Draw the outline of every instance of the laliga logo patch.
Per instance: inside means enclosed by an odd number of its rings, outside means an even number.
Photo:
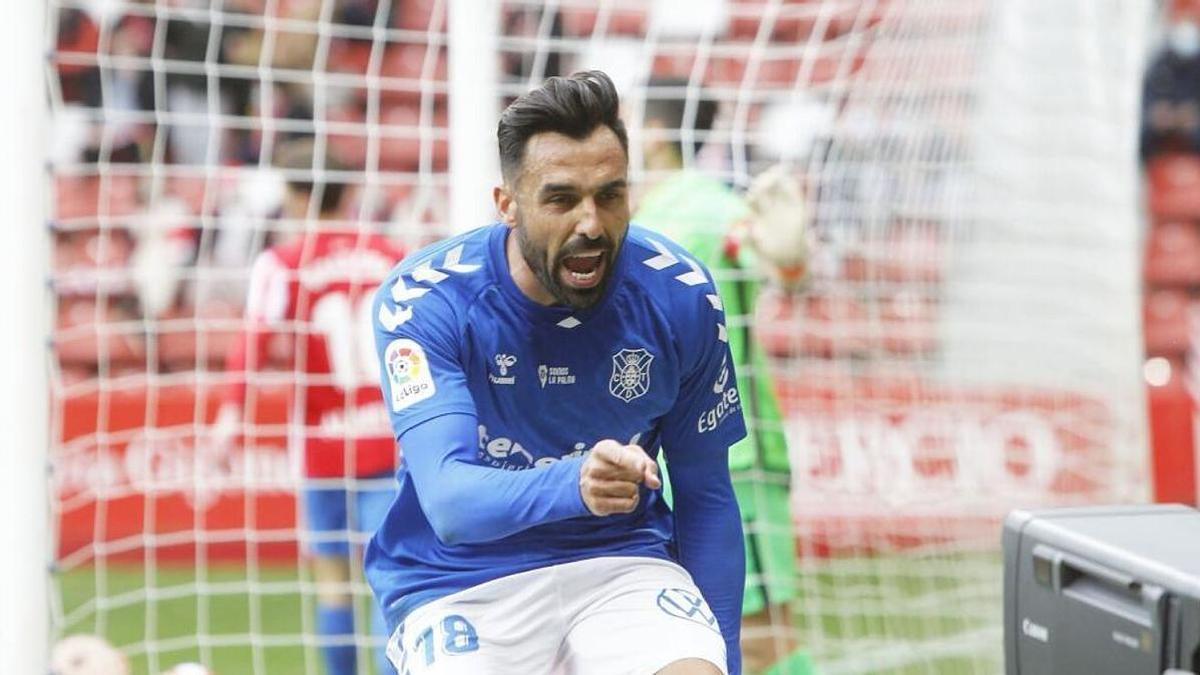
[[[385,351],[384,361],[390,390],[392,410],[397,412],[432,396],[436,391],[426,357],[420,344],[408,339],[398,339],[391,342]]]
[[[662,611],[670,616],[698,623],[719,632],[716,618],[703,598],[689,590],[676,588],[665,588],[658,594],[656,602],[658,606]]]
[[[650,367],[654,357],[644,349],[623,349],[612,357],[613,369],[609,384],[610,394],[624,401],[628,402],[647,393],[649,389],[650,379]]]

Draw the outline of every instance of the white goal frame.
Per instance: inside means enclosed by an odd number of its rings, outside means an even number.
[[[4,434],[0,458],[0,541],[4,541],[4,553],[0,555],[0,586],[5,587],[0,613],[0,673],[47,673],[49,609],[47,478],[48,418],[49,403],[45,336],[49,335],[47,277],[49,249],[46,221],[44,151],[45,90],[44,1],[26,0],[6,6],[7,20],[0,22],[0,63],[4,63],[6,104],[0,107],[0,147],[4,148],[0,169],[0,201],[4,206],[4,221],[0,227],[0,284],[6,291],[0,298],[0,311],[7,325],[0,333],[0,370],[7,381],[0,398],[0,429]]]

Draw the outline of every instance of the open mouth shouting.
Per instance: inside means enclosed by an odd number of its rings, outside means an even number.
[[[561,282],[568,287],[581,290],[595,288],[603,280],[607,259],[606,251],[596,250],[566,256],[562,260],[559,277]]]

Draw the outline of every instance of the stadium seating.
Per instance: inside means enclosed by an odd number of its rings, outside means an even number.
[[[144,363],[146,350],[142,332],[142,325],[134,308],[127,302],[99,300],[87,297],[63,298],[59,300],[53,345],[59,363],[95,371],[100,364],[109,369],[124,367],[138,366]]]
[[[1158,289],[1150,292],[1146,299],[1144,310],[1144,325],[1146,348],[1147,354],[1176,357],[1181,357],[1188,349],[1191,339],[1189,331],[1189,308],[1192,303],[1187,292],[1176,289]]]
[[[114,172],[103,178],[97,175],[83,175],[61,174],[56,177],[53,216],[57,221],[68,221],[76,219],[93,219],[98,216],[115,217],[126,216],[135,212],[139,205],[138,182],[136,176]]]
[[[1153,284],[1185,287],[1190,286],[1200,286],[1200,226],[1192,222],[1167,222],[1150,227],[1146,248],[1145,277],[1147,283]]]
[[[392,22],[395,28],[424,33],[428,31],[437,31],[439,26],[443,31],[446,24],[446,3],[441,0],[406,0],[399,3],[393,3],[392,10]]]
[[[1168,220],[1193,220],[1200,219],[1200,158],[1183,154],[1170,154],[1157,157],[1150,161],[1147,168],[1149,184],[1149,205],[1152,216],[1160,222]]]

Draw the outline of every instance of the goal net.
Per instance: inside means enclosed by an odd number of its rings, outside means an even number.
[[[250,260],[304,226],[279,217],[283,176],[271,166],[274,147],[308,137],[346,168],[337,177],[352,186],[342,219],[381,228],[409,248],[481,223],[452,222],[450,144],[494,125],[500,107],[545,77],[591,67],[610,72],[624,96],[635,193],[664,177],[644,150],[654,138],[680,143],[683,163],[742,190],[765,168],[781,162],[803,181],[809,202],[794,224],[810,232],[809,280],[802,291],[765,289],[754,315],[728,318],[756,332],[785,416],[799,570],[790,631],[823,673],[995,673],[1001,668],[999,521],[1009,508],[1135,500],[1148,498],[1138,302],[1137,109],[1149,3],[1087,0],[528,0],[454,4],[449,0],[47,0],[50,186],[56,314],[51,367],[54,634],[99,633],[129,655],[134,672],[160,673],[178,662],[201,661],[219,673],[320,673],[315,585],[298,542],[295,465],[288,453],[294,378],[282,346],[274,368],[256,372],[238,444],[213,441],[226,354],[241,329]],[[479,45],[494,105],[451,125],[456,89],[447,55],[474,56],[464,45]],[[673,127],[644,124],[648,100],[683,100],[684,120]],[[373,672],[366,624],[355,636],[361,673]],[[350,581],[360,619],[371,607],[358,569]],[[716,104],[710,129],[695,124],[701,102]],[[452,24],[450,6],[480,19]],[[477,148],[483,167],[496,149]]]

